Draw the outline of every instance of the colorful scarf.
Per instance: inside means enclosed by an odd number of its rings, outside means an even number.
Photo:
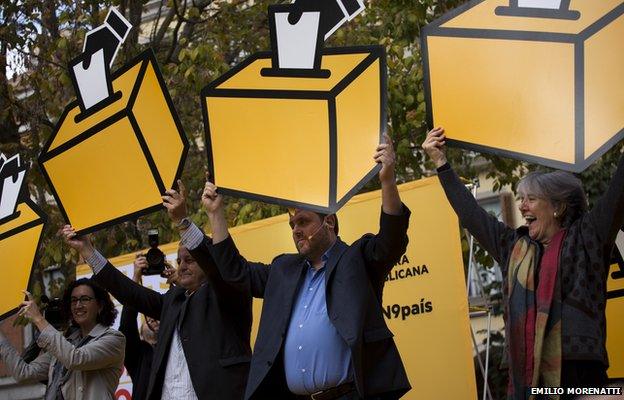
[[[558,267],[562,244],[566,231],[562,230],[555,235],[541,257],[541,247],[527,237],[520,238],[514,246],[510,258],[506,289],[506,334],[509,358],[509,374],[508,399],[532,399],[529,387],[560,387],[561,363],[561,291]],[[559,396],[551,396],[553,400]]]

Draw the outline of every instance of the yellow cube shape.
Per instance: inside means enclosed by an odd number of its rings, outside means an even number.
[[[202,103],[207,134],[209,168],[216,184],[226,194],[294,207],[300,207],[332,214],[371,179],[379,169],[373,160],[374,152],[385,126],[386,75],[384,50],[378,46],[324,49],[320,68],[331,71],[329,78],[262,76],[262,68],[271,68],[271,53],[259,53],[252,56],[202,90]]]
[[[39,162],[65,220],[80,233],[87,233],[155,211],[162,206],[161,194],[172,186],[181,173],[189,145],[151,50],[147,50],[113,75],[113,87],[115,94],[108,100],[81,115],[77,101],[71,104],[65,110],[57,125],[56,129],[40,155]]]
[[[450,12],[426,27],[422,33],[422,49],[425,71],[429,126],[444,126],[450,143],[469,149],[497,154],[576,172],[583,170],[624,136],[624,75],[621,71],[624,60],[624,5],[620,0],[571,0],[569,8],[581,14],[579,19],[540,18],[497,14],[497,9],[510,5],[509,0],[483,0],[471,2]]]
[[[4,222],[0,226],[0,259],[3,270],[2,289],[0,297],[0,320],[5,318],[15,313],[19,304],[25,299],[22,291],[27,289],[31,272],[35,263],[36,253],[41,239],[46,216],[35,204],[29,200],[18,205],[15,218],[4,219]]]

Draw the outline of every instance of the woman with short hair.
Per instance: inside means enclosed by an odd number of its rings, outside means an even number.
[[[0,333],[0,355],[11,375],[18,381],[30,380],[35,381],[48,379],[45,400],[73,400],[114,399],[116,390],[123,368],[125,341],[123,334],[109,327],[114,323],[117,313],[108,293],[90,279],[80,279],[70,284],[63,297],[63,306],[70,319],[71,326],[67,338],[44,319],[30,293],[26,292],[28,299],[21,304],[19,314],[29,319],[41,332],[37,340],[38,345],[42,348],[41,354],[33,361],[26,363]]]
[[[499,264],[504,277],[505,325],[509,371],[508,396],[514,399],[524,399],[529,387],[603,386],[607,383],[608,358],[606,348],[606,284],[612,249],[618,232],[624,222],[624,159],[621,159],[607,191],[590,211],[587,207],[587,201],[580,180],[568,172],[533,172],[524,177],[518,185],[519,207],[526,224],[517,229],[510,228],[480,207],[470,192],[461,182],[446,160],[444,129],[436,128],[429,132],[422,146],[436,165],[440,181],[450,203],[463,225]]]

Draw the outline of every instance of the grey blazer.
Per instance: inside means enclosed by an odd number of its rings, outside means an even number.
[[[114,395],[123,369],[123,363],[125,344],[125,337],[119,331],[97,324],[89,334],[93,339],[78,349],[59,332],[51,326],[43,330],[37,340],[38,345],[44,350],[36,359],[29,363],[24,362],[12,345],[4,338],[0,341],[0,355],[11,375],[18,381],[26,381],[51,380],[54,366],[58,362],[62,363],[70,372],[69,377],[61,389],[65,400],[101,400],[115,399]],[[69,336],[70,340],[77,338],[80,332],[78,331]]]

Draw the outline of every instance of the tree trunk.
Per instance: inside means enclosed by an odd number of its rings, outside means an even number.
[[[122,10],[124,17],[131,23],[132,27],[123,45],[123,49],[124,59],[127,60],[135,56],[137,52],[139,35],[141,27],[141,23],[143,8],[143,0],[126,0],[123,2],[124,6]]]

